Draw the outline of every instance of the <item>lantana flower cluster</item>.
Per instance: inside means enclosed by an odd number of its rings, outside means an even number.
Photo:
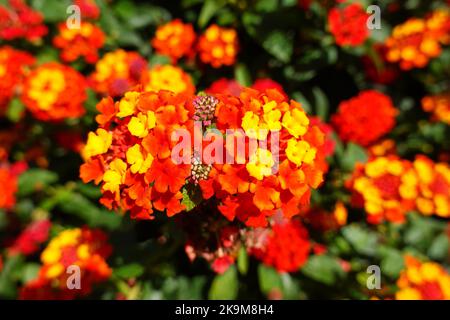
[[[59,33],[53,40],[54,47],[61,49],[61,60],[65,62],[72,62],[82,57],[87,63],[94,64],[98,59],[98,50],[103,47],[105,40],[105,35],[101,29],[92,23],[82,21],[79,28],[68,28],[67,23],[61,23],[58,27]]]
[[[450,124],[450,93],[443,93],[445,94],[433,95],[424,97],[421,102],[423,110],[431,113],[433,119],[437,121],[441,121],[447,124]]]
[[[369,30],[367,27],[367,21],[369,17],[362,5],[358,3],[353,3],[344,7],[336,7],[331,9],[328,15],[328,21],[330,30],[335,38],[336,43],[340,46],[358,46],[364,43],[369,35]]]
[[[87,97],[86,92],[87,85],[84,77],[78,72],[70,67],[55,62],[51,62],[42,65],[31,71],[27,76],[24,82],[21,98],[22,101],[35,118],[44,121],[60,121],[69,118],[77,118],[84,114],[85,110],[83,104]]]
[[[111,246],[107,242],[107,235],[99,230],[85,228],[68,229],[61,232],[54,238],[50,242],[41,255],[41,259],[42,265],[38,273],[38,277],[25,285],[22,289],[20,295],[21,299],[73,299],[78,296],[84,296],[90,293],[92,289],[92,285],[107,280],[110,276],[112,272],[106,261],[112,250]],[[80,287],[75,290],[68,289],[68,279],[75,271],[67,269],[74,266],[79,268],[80,272]]]
[[[181,93],[191,95],[195,94],[195,87],[192,80],[191,76],[180,68],[175,66],[169,65],[157,65],[143,72],[141,80],[141,83],[145,91],[153,91],[166,90],[171,91],[175,93]]]
[[[203,34],[197,37],[192,25],[183,23],[180,19],[176,19],[158,27],[154,37],[151,42],[152,45],[158,53],[170,57],[174,64],[182,57],[192,58],[197,54],[202,62],[216,68],[223,66],[230,66],[235,63],[238,50],[238,39],[236,31],[230,28],[224,28],[214,24],[208,27]]]
[[[398,112],[389,96],[374,90],[361,91],[356,97],[344,101],[339,104],[337,112],[332,117],[332,122],[340,138],[344,141],[349,141],[354,142],[363,146],[367,146],[375,142],[384,135],[388,133],[395,125],[396,121],[395,119]]]
[[[441,265],[435,262],[423,262],[411,256],[405,257],[406,268],[401,271],[399,279],[397,281],[398,290],[395,294],[395,298],[398,300],[450,300],[450,275]]]
[[[34,62],[34,57],[28,53],[23,51],[14,49],[8,46],[0,47],[0,110],[6,107],[9,102],[14,96],[20,92],[23,79],[28,69]]]
[[[448,45],[450,42],[450,38],[448,35],[450,31],[450,12],[443,10],[439,10],[432,12],[427,18],[411,18],[394,28],[391,35],[386,41],[386,45],[388,50],[387,55],[388,61],[398,63],[403,70],[409,70],[413,68],[422,68],[426,66],[432,58],[438,57],[441,53],[442,49],[442,45]]]
[[[352,204],[357,207],[363,207],[367,215],[367,220],[371,223],[379,223],[384,221],[399,222],[404,222],[406,214],[415,209],[425,215],[435,214],[442,217],[449,217],[450,199],[450,180],[448,164],[442,163],[434,163],[424,156],[417,156],[413,162],[401,159],[394,155],[376,157],[364,164],[358,164],[351,179],[347,182],[347,186],[353,193]]]

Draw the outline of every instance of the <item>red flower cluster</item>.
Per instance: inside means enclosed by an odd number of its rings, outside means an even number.
[[[172,133],[177,129],[184,128],[191,131],[193,127],[193,108],[189,97],[167,91],[151,92],[141,92],[130,91],[118,102],[114,103],[111,98],[105,98],[97,105],[97,109],[102,113],[95,118],[100,127],[94,132],[89,133],[87,143],[83,151],[86,163],[81,166],[80,176],[85,183],[94,180],[96,184],[102,183],[102,204],[111,209],[120,207],[124,210],[130,210],[132,217],[143,219],[152,219],[153,208],[160,211],[167,210],[167,215],[171,216],[183,210],[185,206],[181,204],[182,195],[181,190],[191,173],[189,164],[176,165],[171,159],[171,150],[176,143],[171,140]]]
[[[238,43],[237,32],[233,29],[222,28],[216,25],[212,25],[207,28],[203,35],[199,38],[198,49],[200,59],[203,63],[210,64],[213,68],[218,68],[224,65],[229,66],[234,64],[238,50]]]
[[[26,72],[26,68],[34,63],[34,58],[29,54],[20,50],[16,50],[8,46],[0,47],[0,110],[6,107],[11,98],[21,89],[19,88],[23,81],[24,76]]]
[[[45,242],[48,238],[51,225],[50,220],[46,219],[42,219],[33,222],[26,227],[22,232],[15,240],[11,247],[9,247],[9,253],[13,255],[16,254],[30,255],[38,251],[41,244]]]
[[[50,241],[46,249],[42,252],[41,257],[42,266],[39,272],[37,279],[33,280],[25,285],[20,292],[20,298],[28,300],[35,299],[39,300],[46,299],[71,299],[89,294],[92,290],[92,286],[97,283],[102,282],[108,279],[112,272],[106,261],[111,253],[112,248],[107,242],[107,235],[103,232],[99,230],[93,230],[86,228],[77,228],[63,231]],[[69,267],[78,267],[80,271],[80,287],[75,290],[68,288],[68,279],[74,271],[67,272]]]
[[[338,134],[343,141],[350,141],[366,146],[376,141],[381,137],[386,134],[394,127],[397,111],[393,105],[392,100],[388,96],[374,90],[367,90],[361,92],[355,97],[340,103],[337,113],[332,118],[332,122]]]
[[[99,18],[100,14],[100,10],[95,1],[96,0],[74,0],[74,5],[77,5],[80,9],[83,18],[91,19],[95,20]]]
[[[0,192],[0,209],[11,209],[15,205],[16,201],[15,195],[18,190],[18,177],[22,172],[26,170],[27,166],[25,162],[18,162],[12,165],[0,160],[0,184],[2,187],[2,192]],[[6,156],[0,154],[1,157]]]
[[[205,91],[206,93],[211,94],[222,94],[235,96],[239,96],[243,88],[237,81],[233,79],[221,78],[212,83]]]
[[[43,23],[43,17],[41,13],[33,10],[22,0],[8,0],[9,7],[0,6],[0,39],[7,40],[11,40],[19,38],[24,38],[30,41],[34,41],[39,39],[49,32],[47,28]]]
[[[297,220],[290,220],[275,223],[271,229],[271,230],[264,234],[265,238],[260,246],[255,248],[250,247],[250,253],[267,265],[275,267],[280,272],[295,272],[299,271],[300,267],[304,265],[308,258],[311,246],[309,241],[307,229]]]
[[[72,62],[81,57],[88,63],[95,63],[98,59],[98,50],[104,46],[105,36],[101,29],[93,24],[88,22],[82,22],[79,28],[68,29],[66,22],[58,25],[59,33],[53,40],[54,47],[61,49],[61,59],[65,62]]]
[[[343,8],[336,7],[330,10],[328,17],[329,29],[334,36],[337,44],[341,46],[357,46],[363,44],[369,35],[368,29],[366,24],[369,17],[360,3],[353,3]]]
[[[83,76],[75,70],[67,66],[52,62],[42,65],[35,69],[26,77],[21,98],[23,102],[28,109],[37,119],[44,121],[59,121],[68,118],[74,118],[79,117],[85,113],[83,103],[86,99],[86,82]]]

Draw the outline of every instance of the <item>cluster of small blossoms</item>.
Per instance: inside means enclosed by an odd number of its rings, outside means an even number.
[[[80,117],[85,112],[83,104],[86,99],[86,82],[83,76],[75,70],[67,66],[52,62],[41,65],[29,73],[24,82],[21,99],[25,105],[35,118],[44,121],[58,121],[63,119]]]
[[[41,219],[33,222],[26,227],[19,235],[14,241],[12,245],[8,248],[9,254],[14,255],[16,254],[29,255],[36,253],[39,249],[41,244],[47,241],[49,234],[51,226],[50,220],[46,219]]]
[[[402,160],[395,156],[383,156],[372,159],[365,164],[357,164],[352,177],[347,183],[347,187],[353,191],[352,203],[354,206],[364,208],[367,215],[368,222],[373,223],[379,223],[385,220],[393,222],[403,222],[405,219],[405,214],[414,208],[414,202],[417,195],[416,184],[417,186],[417,179],[410,162],[406,160]]]
[[[405,259],[406,265],[405,269],[401,271],[399,279],[397,281],[398,290],[395,294],[395,298],[398,300],[450,300],[450,275],[444,268],[444,267],[435,262],[422,262],[408,255]]]
[[[191,77],[188,73],[184,72],[181,68],[169,65],[164,65],[160,66],[156,66],[148,70],[143,72],[141,82],[143,87],[145,91],[153,91],[166,90],[171,91],[175,93],[179,93],[191,95],[195,94],[195,87]]]
[[[8,5],[5,7],[0,4],[0,39],[7,40],[12,40],[22,38],[26,39],[30,41],[35,41],[46,35],[49,29],[43,24],[43,15],[39,12],[32,9],[22,0],[8,0]]]
[[[95,20],[99,18],[100,14],[100,10],[95,1],[96,0],[74,0],[73,3],[78,6],[83,17],[84,18]]]
[[[39,271],[37,278],[26,284],[22,289],[20,295],[21,299],[72,299],[89,294],[92,290],[93,285],[107,280],[110,276],[112,272],[106,261],[111,253],[112,248],[107,242],[107,236],[103,231],[84,228],[77,228],[62,231],[54,238],[50,242],[41,255],[41,259],[42,265]],[[72,289],[68,287],[69,277],[74,273],[69,268],[76,265],[80,271],[80,288]]]
[[[25,163],[19,162],[12,165],[5,161],[0,160],[0,185],[2,186],[2,190],[0,193],[0,209],[9,209],[13,208],[16,202],[16,193],[18,190],[18,177],[27,167]]]
[[[203,35],[200,36],[198,43],[198,52],[200,60],[206,64],[210,64],[213,68],[218,68],[222,66],[230,66],[235,63],[238,50],[238,38],[237,33],[234,29],[222,28],[216,25],[212,25],[207,28]]]
[[[394,28],[391,35],[386,41],[386,46],[388,50],[387,55],[387,61],[399,63],[402,70],[409,70],[413,68],[421,68],[426,66],[430,59],[434,58],[440,55],[442,49],[441,45],[446,45],[450,43],[450,39],[449,35],[450,29],[450,16],[449,12],[443,10],[439,10],[432,13],[429,17],[424,19],[416,18],[411,18]]]
[[[355,206],[364,208],[368,216],[368,221],[372,223],[379,223],[385,220],[396,222],[403,222],[408,211],[417,210],[425,215],[435,214],[441,217],[450,217],[450,169],[446,163],[435,163],[421,154],[414,161],[402,160],[394,155],[374,157],[366,165],[358,164],[352,178],[347,182],[347,186],[354,192],[352,201]]]
[[[388,133],[395,125],[395,118],[397,114],[397,110],[394,106],[390,97],[374,90],[367,90],[359,93],[359,95],[348,100],[344,101],[339,104],[337,113],[333,115],[332,122],[340,138],[344,141],[349,141],[354,142],[363,146],[367,146],[375,142],[384,135]]]
[[[311,126],[309,120],[300,104],[292,100],[288,101],[277,89],[269,89],[263,92],[247,88],[241,92],[239,97],[224,95],[215,95],[218,100],[215,124],[218,130],[236,140],[244,138],[245,148],[248,152],[235,152],[236,144],[227,144],[222,154],[232,157],[233,161],[226,161],[224,165],[214,163],[207,180],[203,180],[199,183],[206,200],[214,195],[220,200],[219,211],[230,220],[238,219],[248,226],[258,227],[267,225],[267,219],[281,209],[286,217],[291,217],[299,213],[299,206],[309,202],[311,188],[316,188],[323,182],[323,174],[326,168],[323,151],[324,135],[317,126]],[[250,152],[252,142],[258,142],[258,146]],[[232,134],[227,133],[228,128],[233,130]]]
[[[435,95],[431,96],[427,96],[422,99],[422,107],[424,111],[431,112],[434,120],[441,121],[447,124],[450,124],[450,92],[445,94]]]
[[[342,8],[336,7],[330,10],[328,17],[328,23],[331,32],[335,38],[336,43],[340,46],[358,46],[364,43],[369,36],[369,32],[367,26],[368,15],[360,3],[353,3]]]
[[[95,118],[100,127],[94,132],[90,132],[83,153],[86,163],[80,168],[80,176],[85,183],[93,180],[97,184],[101,183],[101,188],[103,195],[100,202],[109,208],[120,208],[130,211],[132,217],[140,219],[152,219],[153,208],[159,211],[166,210],[168,217],[178,213],[186,207],[181,204],[182,195],[181,190],[191,173],[191,164],[175,164],[171,158],[172,149],[178,142],[172,140],[172,133],[179,129],[185,129],[191,132],[193,128],[193,107],[189,96],[166,91],[152,92],[139,92],[131,91],[126,93],[122,99],[115,104],[111,98],[105,98],[96,107],[101,113]]]
[[[177,60],[185,56],[192,56],[194,53],[194,44],[196,39],[196,35],[192,25],[190,24],[184,24],[180,19],[175,19],[166,24],[158,27],[154,37],[151,41],[152,46],[154,47],[157,53],[170,57],[173,63],[177,63]]]
[[[98,59],[98,50],[103,47],[105,40],[105,35],[101,29],[92,23],[86,22],[81,22],[80,28],[68,28],[66,23],[62,23],[58,25],[59,33],[53,40],[54,47],[61,49],[61,59],[65,62],[72,62],[82,57],[87,63],[94,64]]]
[[[0,47],[0,110],[6,107],[11,98],[20,91],[20,86],[22,83],[27,68],[34,63],[34,57],[27,53],[7,46]]]
[[[88,79],[91,85],[96,92],[114,97],[121,97],[124,93],[140,83],[142,74],[145,69],[147,64],[144,58],[140,56],[137,52],[127,52],[121,49],[107,53],[96,63],[95,70]]]
[[[415,199],[417,208],[422,214],[427,215],[435,214],[440,217],[449,218],[450,216],[450,169],[447,163],[435,163],[427,157],[419,155],[413,162],[413,166],[417,177],[417,187],[418,191]]]
[[[249,253],[268,266],[272,266],[280,272],[297,272],[307,261],[311,247],[307,230],[298,220],[293,219],[291,220],[283,220],[275,223],[268,229],[263,232],[250,231],[247,236],[247,242]]]

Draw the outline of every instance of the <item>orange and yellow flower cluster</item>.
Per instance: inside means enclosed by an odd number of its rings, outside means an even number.
[[[148,70],[143,72],[141,83],[145,91],[153,91],[166,90],[171,91],[175,93],[181,93],[191,95],[195,94],[195,87],[192,80],[191,76],[180,68],[175,66],[167,65],[163,65],[161,66],[156,66]]]
[[[8,46],[0,47],[0,110],[5,107],[13,96],[21,90],[20,87],[23,81],[24,76],[28,67],[34,63],[34,58],[29,54],[20,50],[16,50]]]
[[[317,188],[322,182],[326,165],[323,147],[325,136],[317,126],[310,125],[309,119],[299,103],[287,100],[285,96],[276,89],[269,89],[263,92],[247,88],[242,91],[239,97],[216,95],[219,100],[215,113],[217,128],[225,133],[227,129],[238,129],[235,135],[245,134],[249,138],[267,142],[267,148],[258,147],[254,152],[246,154],[244,157],[237,152],[232,152],[235,164],[214,165],[209,174],[209,179],[200,181],[204,198],[210,198],[214,193],[221,202],[219,209],[222,214],[230,220],[237,219],[252,227],[266,226],[268,217],[273,216],[280,208],[285,217],[289,218],[299,213],[299,206],[309,202],[311,189]],[[279,136],[279,150],[274,155],[270,150],[270,142],[275,134]],[[275,161],[277,156],[280,161]]]
[[[379,223],[385,220],[393,222],[404,222],[406,212],[417,210],[426,215],[436,214],[441,217],[450,217],[450,170],[447,164],[441,163],[434,163],[424,156],[417,156],[413,162],[401,159],[394,155],[372,158],[366,165],[359,164],[356,169],[351,179],[347,182],[347,186],[353,191],[353,205],[364,208],[367,214],[367,220],[371,223]]]
[[[388,133],[395,125],[395,118],[398,113],[389,96],[374,90],[367,90],[359,93],[359,95],[350,99],[340,103],[337,113],[333,115],[332,122],[340,138],[344,141],[349,141],[354,142],[363,146],[367,146],[375,142],[384,135]]]
[[[192,56],[194,53],[194,44],[196,39],[196,35],[192,25],[190,24],[184,24],[181,20],[177,19],[159,27],[156,31],[155,36],[151,42],[157,53],[170,57],[173,63],[176,63],[179,58],[186,56]]]
[[[129,91],[115,104],[111,98],[104,98],[97,107],[101,114],[95,118],[100,127],[94,132],[89,133],[87,143],[83,151],[86,162],[80,169],[80,176],[85,183],[94,180],[98,185],[100,182],[103,195],[101,202],[108,208],[121,208],[125,210],[130,210],[132,217],[143,219],[152,219],[153,208],[160,211],[166,210],[168,217],[178,213],[185,208],[181,203],[182,195],[181,190],[190,174],[190,164],[175,165],[171,158],[171,150],[176,143],[171,140],[172,133],[177,129],[184,128],[192,131],[193,123],[193,109],[188,97],[184,95],[166,91],[140,93],[135,91]]]
[[[238,50],[238,39],[236,30],[229,28],[224,28],[214,24],[207,28],[203,34],[199,36],[197,42],[197,37],[192,25],[183,23],[180,19],[176,19],[157,28],[155,36],[151,41],[152,45],[158,53],[168,56],[174,64],[183,57],[193,58],[197,53],[201,62],[208,64],[215,68],[226,66],[230,66],[235,63]]]
[[[234,29],[222,28],[216,25],[212,25],[206,29],[206,30],[202,36],[200,36],[198,44],[198,49],[200,60],[204,63],[209,64],[215,68],[218,68],[224,65],[229,66],[235,63],[238,50],[238,40],[237,33]]]
[[[441,121],[447,124],[450,124],[450,93],[446,93],[448,94],[444,94],[429,96],[427,96],[422,99],[422,107],[424,111],[431,112],[434,120]]]
[[[92,290],[93,285],[104,281],[108,279],[112,272],[106,261],[111,253],[112,248],[107,242],[107,236],[103,231],[85,228],[76,228],[62,231],[54,238],[50,242],[41,255],[41,259],[42,265],[39,271],[37,278],[28,283],[23,287],[20,295],[22,299],[71,299],[89,294]],[[80,271],[79,277],[80,283],[80,287],[75,290],[68,288],[69,277],[75,272],[69,268],[74,266],[78,267]]]
[[[69,67],[54,62],[50,62],[42,65],[30,72],[26,78],[24,84],[21,99],[25,105],[35,118],[44,121],[59,121],[68,118],[77,118],[84,114],[84,109],[83,104],[86,99],[86,82],[83,76],[75,70]]]
[[[58,27],[59,33],[53,40],[54,47],[61,49],[61,59],[65,62],[72,62],[82,57],[87,63],[94,64],[98,59],[98,50],[103,47],[105,40],[105,36],[102,30],[94,24],[87,22],[81,22],[80,28],[75,28],[69,29],[66,23],[61,23]]]
[[[387,60],[391,62],[399,63],[402,70],[409,70],[413,68],[423,68],[428,64],[429,60],[440,55],[442,50],[442,45],[448,45],[450,42],[450,12],[442,10],[437,10],[428,17],[424,19],[416,18],[412,18],[394,28],[390,37],[386,40],[387,54]]]
[[[441,265],[435,262],[422,262],[410,256],[405,257],[406,267],[401,273],[397,283],[399,289],[394,296],[398,300],[450,300],[450,275]]]
[[[109,95],[113,97],[118,97],[140,83],[143,70],[146,68],[146,60],[136,52],[129,52],[119,49],[115,51],[107,53],[96,63],[95,70],[89,79],[94,90],[104,95]]]

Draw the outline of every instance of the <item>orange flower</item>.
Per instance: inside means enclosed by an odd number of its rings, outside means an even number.
[[[29,54],[20,50],[16,50],[8,46],[0,47],[0,110],[6,107],[12,97],[18,92],[20,92],[23,79],[28,67],[34,63],[34,58]]]
[[[171,91],[175,93],[181,93],[191,95],[195,94],[195,87],[189,74],[183,71],[181,68],[169,65],[165,65],[161,66],[157,66],[143,73],[142,80],[142,84],[145,91],[152,91],[167,90]]]
[[[431,112],[433,116],[432,117],[436,120],[441,121],[447,124],[450,124],[450,92],[445,94],[435,95],[431,96],[427,96],[422,99],[422,107],[424,111]]]
[[[449,26],[450,16],[447,11],[437,11],[432,13],[430,17],[425,19],[411,18],[404,23],[399,25],[394,28],[391,35],[386,41],[386,45],[388,50],[387,55],[387,60],[391,62],[398,62],[403,70],[408,70],[414,68],[421,68],[426,66],[430,59],[434,58],[440,55],[442,49],[440,44],[448,44],[450,40],[448,35],[450,28]]]
[[[74,118],[79,117],[84,114],[83,102],[86,100],[86,85],[84,77],[75,70],[67,66],[56,63],[47,63],[33,70],[25,79],[24,88],[21,99],[33,116],[40,120],[47,121],[57,121],[69,118]]]
[[[139,84],[143,72],[146,67],[146,61],[136,52],[127,52],[121,49],[107,53],[96,63],[95,70],[89,78],[90,81],[94,90],[105,95],[109,95],[113,97],[118,97],[135,86]]]
[[[198,48],[200,59],[203,63],[209,64],[216,68],[218,68],[224,65],[229,66],[233,65],[235,63],[238,50],[238,40],[236,31],[233,29],[222,28],[216,25],[211,25],[199,39]]]
[[[107,235],[99,230],[93,230],[86,228],[76,228],[62,231],[54,238],[50,242],[41,255],[41,259],[42,265],[39,271],[38,278],[25,285],[20,295],[22,299],[38,299],[42,298],[42,288],[46,288],[49,295],[62,299],[72,299],[78,296],[85,296],[91,292],[93,284],[99,283],[108,279],[112,272],[106,261],[111,253],[111,246],[107,244]],[[70,290],[67,286],[67,281],[71,273],[67,272],[68,268],[73,266],[77,266],[81,272],[80,277],[80,290]]]
[[[101,29],[93,24],[88,22],[81,22],[80,28],[69,29],[65,22],[58,25],[59,33],[53,40],[54,47],[61,49],[61,59],[65,62],[72,62],[81,57],[88,63],[95,63],[98,59],[98,50],[104,46],[105,36]]]
[[[440,265],[434,262],[422,262],[410,256],[406,256],[405,259],[406,265],[405,269],[401,271],[399,279],[397,281],[398,290],[395,295],[396,300],[450,300],[450,276],[446,270]]]
[[[340,103],[337,113],[332,118],[332,122],[335,127],[338,134],[342,140],[355,142],[363,146],[366,146],[374,142],[387,133],[394,127],[397,111],[394,106],[390,97],[374,90],[365,90],[355,97]]]
[[[2,163],[0,166],[0,185],[2,185],[2,192],[0,192],[0,209],[11,209],[15,205],[16,201],[15,195],[18,190],[17,174],[14,173],[9,165]]]
[[[180,19],[176,19],[157,28],[155,36],[151,41],[152,46],[154,47],[157,53],[170,57],[173,63],[175,63],[182,57],[192,55],[193,51],[193,46],[196,36],[192,24],[184,24]]]
[[[109,208],[120,208],[131,213],[132,218],[145,219],[152,219],[153,208],[160,211],[165,211],[169,217],[183,210],[181,189],[191,174],[189,164],[176,165],[171,158],[171,151],[176,142],[171,140],[172,133],[175,129],[184,128],[190,131],[193,127],[193,109],[188,96],[167,91],[151,92],[128,91],[121,100],[114,103],[111,98],[104,98],[97,107],[101,114],[96,117],[99,127],[95,132],[90,132],[83,153],[85,162],[80,169],[80,176],[85,183],[94,180],[95,184],[100,184],[103,195],[101,203]]]

